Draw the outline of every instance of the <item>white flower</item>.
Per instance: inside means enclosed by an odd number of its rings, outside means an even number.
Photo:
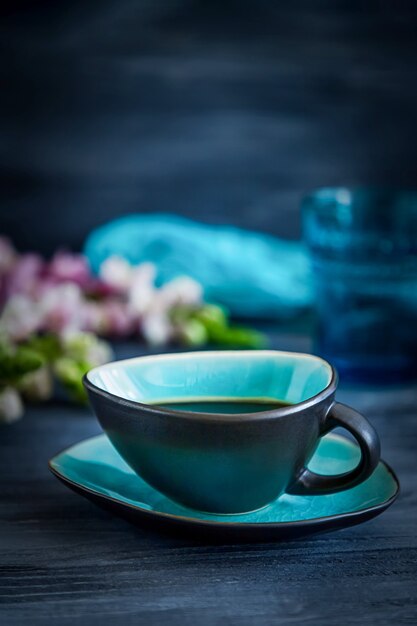
[[[151,306],[156,294],[158,293],[154,285],[156,270],[155,266],[151,263],[143,263],[134,268],[132,274],[132,281],[130,286],[128,298],[129,300],[129,306],[132,312],[137,315],[141,315]]]
[[[87,358],[88,362],[92,366],[97,366],[111,361],[113,357],[113,353],[109,344],[105,341],[98,339],[96,339],[92,344],[89,349],[87,354]]]
[[[15,294],[9,298],[0,317],[0,330],[4,333],[7,338],[18,341],[26,339],[30,334],[38,330],[42,322],[42,313],[37,305],[32,299],[25,295],[21,294]]]
[[[168,316],[161,312],[153,311],[148,314],[142,319],[141,330],[145,339],[152,345],[162,345],[168,343],[172,337],[172,326],[168,317]]]
[[[0,391],[0,422],[6,423],[10,424],[20,419],[24,412],[23,404],[20,396],[14,388],[8,387]]]
[[[100,365],[111,360],[113,355],[110,347],[108,343],[97,338],[93,333],[85,332],[76,332],[68,331],[63,334],[61,338],[65,356],[76,361],[86,362],[91,366]]]
[[[105,334],[108,330],[103,306],[101,303],[94,301],[85,301],[83,305],[83,330],[99,334]]]
[[[132,283],[134,271],[133,267],[124,258],[117,256],[111,256],[102,263],[100,267],[99,274],[104,283],[117,290],[123,292],[127,292],[130,288]]]
[[[167,309],[177,305],[196,305],[201,303],[202,297],[202,286],[196,281],[186,276],[179,276],[162,286],[158,293],[158,300],[163,308]]]
[[[24,397],[32,401],[41,401],[50,399],[53,392],[53,381],[51,371],[47,366],[43,366],[32,372],[25,375],[19,384],[19,388]]]
[[[196,305],[201,302],[202,294],[202,288],[200,284],[188,277],[179,277],[167,283],[158,290],[154,286],[155,267],[150,264],[144,264],[136,269],[141,269],[140,279],[131,293],[131,306],[140,317],[141,330],[144,337],[151,345],[164,345],[174,338],[175,330],[170,317],[170,313],[173,307],[181,305]]]

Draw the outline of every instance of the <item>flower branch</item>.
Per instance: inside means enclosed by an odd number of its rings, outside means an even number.
[[[0,421],[12,421],[20,416],[23,411],[22,398],[30,401],[47,399],[52,395],[55,380],[59,381],[73,400],[81,401],[86,400],[81,380],[87,370],[112,358],[111,346],[101,338],[131,337],[135,336],[154,346],[162,346],[171,343],[194,347],[213,343],[217,345],[250,348],[262,347],[265,342],[263,335],[251,329],[231,326],[227,313],[220,306],[204,303],[202,286],[190,277],[179,277],[159,287],[156,286],[156,267],[150,263],[132,266],[122,258],[112,257],[103,262],[98,276],[92,275],[87,260],[83,255],[58,251],[49,262],[35,254],[19,255],[7,239],[0,238]]]

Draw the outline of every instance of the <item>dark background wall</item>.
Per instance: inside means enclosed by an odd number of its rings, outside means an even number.
[[[136,211],[171,211],[212,222],[229,222],[290,237],[299,236],[298,204],[303,191],[322,185],[385,183],[414,186],[417,174],[417,7],[415,2],[312,0],[234,0],[105,0],[94,2],[61,0],[53,3],[17,1],[2,9],[1,31],[1,192],[0,231],[12,235],[20,247],[51,251],[59,245],[79,247],[89,229],[115,216]]]

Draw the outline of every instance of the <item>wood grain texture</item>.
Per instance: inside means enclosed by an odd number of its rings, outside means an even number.
[[[417,163],[417,46],[416,42],[417,8],[415,1],[357,0],[245,0],[163,0],[40,1],[18,0],[0,9],[7,12],[0,26],[3,54],[0,71],[4,87],[0,105],[0,189],[3,200],[0,212],[0,231],[12,234],[20,247],[52,252],[59,245],[79,247],[90,229],[116,216],[133,212],[174,212],[212,223],[232,223],[289,237],[299,235],[298,205],[304,192],[323,185],[394,184],[415,187]]]
[[[370,417],[380,433],[384,458],[396,469],[402,485],[402,494],[394,506],[377,519],[357,527],[293,542],[250,544],[227,543],[218,545],[137,528],[104,512],[66,489],[47,470],[47,460],[60,449],[99,432],[99,426],[88,410],[75,408],[62,403],[31,409],[20,423],[0,429],[0,623],[8,626],[58,624],[62,626],[77,624],[154,624],[163,626],[227,624],[252,625],[369,625],[415,624],[417,620],[417,459],[417,393],[415,389],[381,392],[342,390],[338,397],[362,410]],[[308,342],[300,335],[274,334],[272,340],[276,348],[308,349]],[[129,356],[144,351],[133,344],[118,345],[118,356]]]

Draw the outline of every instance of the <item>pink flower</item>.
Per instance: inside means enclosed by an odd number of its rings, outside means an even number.
[[[13,267],[17,259],[17,254],[15,250],[8,239],[0,236],[0,307],[2,306],[7,297],[8,283],[8,275]]]
[[[106,327],[105,318],[103,310],[102,303],[95,301],[90,301],[86,300],[84,304],[83,309],[83,330],[97,334],[106,334]]]
[[[87,301],[84,306],[84,329],[101,335],[112,336],[126,336],[133,333],[135,326],[135,318],[125,302],[112,298],[101,302]]]
[[[99,298],[104,298],[121,295],[120,294],[119,290],[108,284],[104,282],[100,278],[92,277],[87,288],[88,295]]]
[[[106,329],[106,335],[113,336],[126,336],[132,334],[134,327],[134,317],[126,303],[116,299],[112,299],[103,302],[102,306]]]
[[[55,254],[48,266],[47,271],[48,277],[60,283],[67,282],[75,283],[76,284],[83,288],[87,288],[92,278],[87,260],[82,254],[74,254],[62,251]]]
[[[0,236],[0,275],[6,273],[11,269],[15,262],[17,258],[17,254],[14,248],[11,243],[6,237]]]
[[[39,307],[42,314],[42,325],[44,330],[60,333],[69,330],[77,330],[82,328],[84,320],[83,296],[79,286],[72,283],[64,283],[64,284],[52,286],[45,290],[40,299],[39,303]]]
[[[7,281],[7,295],[9,296],[14,294],[21,293],[28,295],[35,295],[38,289],[38,285],[41,278],[44,267],[44,263],[42,259],[39,255],[30,253],[21,256],[14,264]]]

